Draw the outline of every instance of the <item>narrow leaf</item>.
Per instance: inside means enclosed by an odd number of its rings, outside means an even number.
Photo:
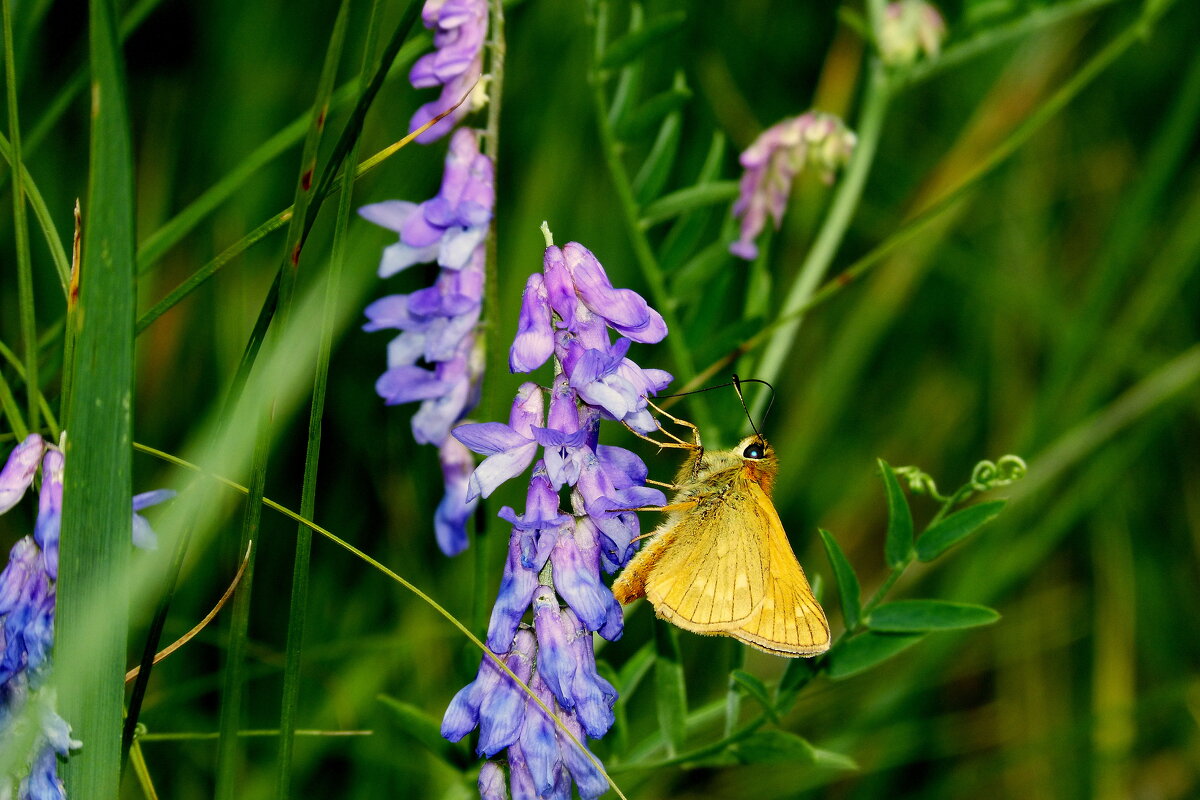
[[[885,557],[887,565],[894,568],[907,564],[913,558],[913,521],[906,497],[892,468],[883,459],[878,460],[884,483],[888,509],[888,523],[885,546]]]
[[[858,764],[851,757],[836,752],[814,747],[813,752],[814,758],[813,765],[832,769],[849,770],[859,770]]]
[[[949,515],[925,531],[917,541],[916,555],[923,562],[933,561],[951,547],[973,533],[1000,513],[1006,501],[997,500],[976,504]]]
[[[1000,617],[999,613],[985,606],[947,601],[918,599],[897,601],[883,605],[872,611],[867,623],[872,630],[888,632],[913,632],[975,627],[996,622]]]
[[[610,69],[620,67],[632,61],[640,55],[645,49],[681,28],[686,18],[684,12],[672,12],[654,18],[638,29],[627,33],[615,41],[607,48],[598,65],[602,69]]]
[[[663,118],[681,108],[691,97],[691,90],[684,88],[673,88],[655,95],[622,119],[616,127],[616,134],[619,139],[626,141],[640,138],[657,126]]]
[[[859,581],[850,563],[832,535],[823,528],[819,531],[835,576],[846,629],[850,632],[858,626],[861,608]]]
[[[770,694],[765,684],[758,677],[739,669],[731,671],[730,676],[731,681],[759,703],[773,722],[778,720]]]
[[[653,146],[632,184],[633,191],[639,205],[645,205],[659,195],[665,185],[675,161],[678,152],[682,123],[682,114],[677,111],[666,116],[660,127]]]
[[[679,190],[663,197],[649,205],[643,210],[639,224],[645,228],[693,210],[717,203],[726,203],[738,195],[738,182],[730,180],[706,183]]]
[[[643,679],[655,662],[655,650],[652,642],[648,642],[622,665],[617,675],[617,680],[614,684],[619,690],[618,703],[624,700],[637,689]]]
[[[668,624],[656,622],[654,626],[657,657],[655,661],[655,681],[657,710],[659,725],[666,738],[668,755],[673,756],[682,751],[686,740],[687,703],[684,676],[679,652],[677,630]]]
[[[768,730],[756,732],[732,747],[734,753],[739,762],[746,764],[783,764],[802,765],[816,763],[816,750],[808,741],[790,732],[781,730]]]
[[[377,699],[385,706],[395,719],[400,730],[440,759],[456,768],[461,769],[467,766],[462,749],[449,742],[441,736],[440,721],[416,706],[385,695],[380,695]]]
[[[871,668],[910,647],[923,638],[924,634],[900,634],[867,632],[850,639],[830,652],[828,660],[828,674],[831,679],[838,680],[846,678]]]
[[[78,301],[71,304],[68,322],[76,337],[71,397],[64,420],[67,436],[61,538],[55,671],[61,714],[86,746],[65,764],[68,797],[80,798],[118,797],[120,781],[120,745],[129,604],[128,564],[131,541],[131,414],[133,385],[134,243],[134,190],[131,134],[127,116],[124,69],[111,0],[92,0],[88,5],[88,36],[92,83],[92,103],[88,186],[84,211],[86,217]]]

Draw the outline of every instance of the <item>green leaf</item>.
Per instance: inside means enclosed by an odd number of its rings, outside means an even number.
[[[974,532],[999,514],[1006,502],[1004,499],[976,504],[949,515],[925,531],[919,538],[916,545],[916,555],[923,562],[933,561],[951,547]]]
[[[858,763],[848,756],[836,752],[814,747],[813,750],[814,758],[813,762],[815,766],[823,767],[832,769],[851,770],[859,770]]]
[[[880,458],[878,462],[883,477],[888,507],[888,525],[885,546],[885,556],[887,565],[894,568],[908,564],[913,556],[913,521],[906,497],[892,468]]]
[[[764,683],[757,677],[743,670],[736,669],[730,672],[730,680],[756,700],[766,712],[769,718],[774,722],[778,720],[769,691]]]
[[[682,751],[686,741],[687,702],[683,670],[679,653],[677,629],[666,623],[657,622],[654,626],[657,657],[655,661],[655,681],[657,713],[660,727],[666,738],[668,756],[673,756]]]
[[[600,69],[610,69],[620,67],[632,61],[651,45],[657,42],[681,28],[687,17],[683,12],[672,12],[654,18],[638,29],[630,31],[616,40],[607,48],[598,65]]]
[[[68,329],[75,338],[71,392],[64,421],[67,435],[56,624],[57,632],[55,674],[61,714],[73,726],[73,735],[88,743],[65,764],[68,796],[79,798],[118,797],[120,782],[120,754],[129,609],[132,466],[131,411],[133,402],[134,224],[135,207],[131,134],[127,113],[124,67],[111,0],[91,0],[88,5],[88,35],[92,85],[91,128],[80,290],[78,301],[69,306]]]
[[[846,630],[852,630],[857,627],[861,612],[860,597],[860,586],[857,576],[845,555],[831,534],[823,528],[819,531],[836,579]]]
[[[867,632],[850,639],[830,652],[828,658],[828,674],[831,679],[838,680],[852,676],[868,669],[907,649],[923,638],[925,634],[902,634]]]
[[[728,202],[738,195],[738,182],[730,180],[706,183],[682,189],[667,195],[652,203],[643,210],[639,224],[645,228],[693,210],[714,204]]]
[[[779,730],[767,730],[757,732],[738,742],[731,748],[738,761],[744,764],[783,764],[802,765],[816,763],[816,749],[805,739],[787,731]]]
[[[391,712],[398,724],[398,728],[433,754],[450,765],[460,769],[466,766],[466,759],[461,749],[441,736],[441,721],[414,705],[385,695],[380,695],[376,698]]]
[[[654,664],[655,658],[655,651],[653,642],[648,642],[622,665],[617,675],[617,681],[614,685],[618,688],[619,692],[618,702],[620,702],[637,689],[645,675]]]
[[[873,630],[888,632],[912,632],[942,630],[973,627],[995,623],[1000,617],[999,613],[990,608],[979,605],[937,600],[917,599],[897,601],[880,606],[871,612],[866,624]]]
[[[626,141],[638,139],[660,124],[662,119],[681,108],[693,96],[688,88],[673,88],[664,91],[647,100],[635,110],[622,118],[615,128],[618,139]]]
[[[666,116],[661,125],[651,150],[638,172],[632,184],[632,189],[639,205],[643,206],[648,203],[662,191],[673,167],[678,150],[682,124],[682,114],[677,111]]]

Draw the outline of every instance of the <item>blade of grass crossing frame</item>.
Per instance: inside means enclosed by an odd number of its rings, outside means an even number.
[[[352,170],[344,170],[336,220],[332,255],[328,272],[312,398],[301,499],[301,514],[310,520],[314,517],[316,488],[325,400],[341,274],[347,257],[347,234],[352,206],[354,176]],[[306,525],[300,524],[297,531],[286,645],[280,724],[280,745],[277,775],[277,797],[283,800],[289,797],[300,682],[301,657],[308,599],[312,530]],[[374,44],[382,9],[380,0],[373,1],[366,34],[360,80],[364,86],[375,57]],[[361,141],[361,136],[355,136],[347,154],[349,163],[357,163]],[[362,128],[360,119],[354,130],[360,135]]]
[[[268,293],[251,334],[229,392],[227,405],[239,396],[252,368],[272,318],[277,309],[280,292],[286,290],[284,274],[290,267],[285,263]],[[305,192],[303,205],[299,196],[293,206],[289,226],[289,255],[298,263],[300,250],[322,201],[328,192],[320,187],[327,187],[335,176],[340,165],[334,157],[326,166],[315,193]],[[337,146],[347,139],[346,132],[357,124],[361,126],[360,111],[363,116],[399,50],[399,45],[407,35],[416,19],[418,0],[411,0],[410,5],[399,25],[377,69],[371,85],[360,101]],[[293,243],[292,236],[299,229],[299,236]],[[312,172],[308,172],[308,177],[311,189]],[[302,163],[308,164],[306,144],[306,156]],[[308,201],[315,195],[315,204]],[[360,164],[358,174],[364,168]]]
[[[128,605],[127,572],[132,531],[131,502],[131,416],[133,368],[134,274],[134,191],[131,137],[125,103],[124,72],[112,0],[90,0],[88,33],[92,78],[90,161],[79,300],[68,324],[75,329],[74,387],[64,423],[68,427],[59,570],[55,677],[61,712],[85,746],[65,764],[67,795],[79,798],[119,796],[120,742]]]
[[[0,0],[3,33],[5,84],[12,168],[14,176],[13,189],[14,237],[17,257],[20,324],[25,353],[26,388],[28,425],[33,431],[39,428],[38,390],[38,351],[32,270],[25,205],[25,185],[17,98],[11,0]]]
[[[278,334],[286,329],[301,255],[303,220],[312,198],[318,148],[324,129],[344,42],[351,0],[342,0],[333,26],[313,104],[313,115],[304,145],[293,207],[295,211],[290,222],[283,262],[278,274],[278,324],[274,326]],[[235,594],[230,632],[230,644],[224,677],[220,718],[220,738],[216,782],[216,797],[220,800],[232,800],[236,795],[240,756],[239,730],[244,680],[243,653],[248,633],[250,605],[255,557],[253,550],[243,578]],[[243,521],[240,548],[243,553],[258,536],[269,452],[275,397],[266,398],[261,412],[264,416],[257,438],[250,481],[251,495]]]

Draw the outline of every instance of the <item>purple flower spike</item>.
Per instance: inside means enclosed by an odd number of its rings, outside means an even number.
[[[570,738],[601,737],[612,727],[616,691],[596,670],[592,631],[614,641],[623,631],[622,608],[601,578],[601,563],[611,572],[631,555],[640,524],[631,507],[665,504],[662,492],[645,486],[647,467],[628,449],[598,445],[602,419],[616,419],[637,430],[657,429],[646,398],[664,389],[672,377],[661,370],[645,370],[627,357],[633,341],[657,342],[667,334],[661,316],[633,291],[615,288],[594,255],[576,242],[563,247],[546,247],[542,275],[533,275],[526,283],[516,338],[509,355],[513,372],[537,370],[553,355],[554,373],[547,415],[540,387],[526,382],[518,393],[507,425],[495,422],[460,425],[453,434],[462,444],[487,457],[471,477],[471,491],[485,496],[503,481],[523,471],[542,449],[529,484],[524,514],[504,506],[498,515],[513,525],[504,575],[489,626],[487,645],[497,652],[529,630],[521,620],[532,605],[536,668],[529,686],[539,700],[526,702],[520,737],[506,749],[512,798],[536,800],[570,800],[574,784],[583,798],[600,797],[609,784],[586,750]],[[452,703],[444,730],[459,738],[486,715],[482,709],[473,712],[482,695],[463,690]],[[487,783],[480,784],[484,797],[499,794],[500,770],[487,768]],[[569,491],[570,514],[563,513],[562,491]],[[487,751],[509,737],[487,737]],[[406,322],[398,312],[378,315]],[[408,332],[427,335],[426,329],[409,328]],[[610,330],[620,335],[614,345]],[[414,314],[411,301],[404,311]]]
[[[45,449],[45,443],[39,434],[29,434],[10,454],[0,474],[0,514],[5,513],[18,503],[32,483],[35,472]]]
[[[764,229],[768,213],[779,228],[795,176],[807,166],[818,169],[825,182],[832,182],[836,170],[847,163],[857,139],[836,116],[822,112],[811,111],[796,117],[787,119],[769,128],[741,155],[740,160],[745,171],[741,180],[739,197],[732,209],[733,216],[740,219],[740,237],[730,248],[731,253],[748,261],[757,258],[758,250],[754,240]]]
[[[376,391],[388,405],[420,402],[410,424],[417,443],[437,445],[447,491],[433,522],[441,549],[449,555],[463,551],[467,543],[464,526],[483,487],[478,481],[464,485],[463,470],[470,474],[471,458],[460,448],[446,448],[451,428],[463,419],[477,403],[484,362],[483,347],[476,337],[484,290],[485,242],[494,207],[494,180],[492,160],[480,152],[478,131],[460,128],[452,138],[438,195],[420,204],[395,200],[369,205],[359,210],[364,218],[399,234],[399,241],[385,249],[378,273],[384,278],[415,264],[437,260],[440,271],[433,285],[407,294],[392,294],[368,305],[364,330],[398,329],[403,332],[388,344],[387,370],[376,382]],[[461,50],[477,32],[480,42],[484,33],[473,26],[477,0],[434,0],[424,8],[427,23],[437,28],[438,52],[423,58],[413,75],[428,73],[431,86],[454,80],[463,66]],[[494,460],[488,470],[495,470],[504,465]]]
[[[533,273],[528,280],[523,295],[522,307],[518,323],[518,332],[510,350],[510,370],[515,373],[522,372],[530,372],[542,366],[550,356],[553,350],[553,335],[550,308],[543,279],[539,273]]]

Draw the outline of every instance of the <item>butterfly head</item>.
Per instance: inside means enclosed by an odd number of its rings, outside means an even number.
[[[761,485],[765,492],[770,495],[777,471],[777,462],[773,448],[762,436],[757,434],[743,439],[733,451],[739,458],[746,476],[752,481]]]

